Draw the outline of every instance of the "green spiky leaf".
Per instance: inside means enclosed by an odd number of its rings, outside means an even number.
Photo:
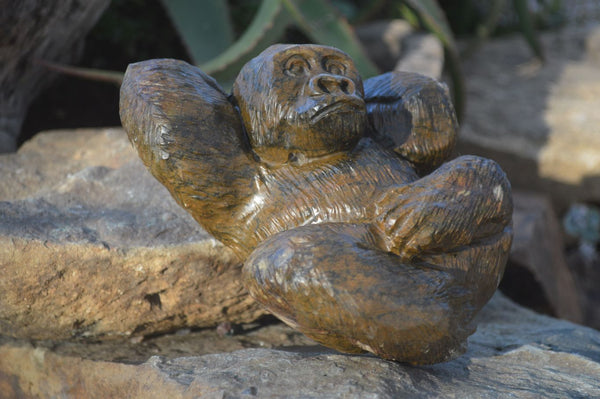
[[[63,64],[59,64],[40,59],[36,59],[35,62],[49,69],[63,74],[81,78],[96,81],[111,83],[120,86],[122,82],[124,74],[122,72],[79,67],[72,66]]]
[[[379,74],[379,70],[367,56],[360,42],[357,38],[352,28],[345,18],[338,12],[336,8],[327,1],[321,0],[283,0],[283,2],[290,13],[293,17],[295,22],[314,42],[335,47],[345,51],[353,59],[355,64],[363,77],[370,77]]]
[[[526,0],[513,0],[514,7],[517,14],[521,30],[525,38],[532,50],[539,59],[544,60],[544,54],[542,46],[539,40],[534,26],[534,22],[528,7]]]
[[[455,40],[451,29],[443,11],[435,0],[403,0],[407,5],[414,10],[419,17],[424,27],[438,37],[444,46],[448,70],[451,76],[454,99],[455,106],[458,118],[461,119],[464,113],[465,91],[461,64],[459,55]]]
[[[190,0],[161,0],[190,55],[194,63],[201,63],[209,60],[217,56],[227,49],[233,42],[233,31],[229,16],[227,1],[223,0],[208,0],[204,1]]]
[[[225,87],[230,86],[231,82],[245,63],[264,49],[280,40],[286,28],[292,21],[291,17],[282,4],[280,0],[264,0],[250,25],[241,37],[223,53],[200,66],[202,70],[211,75],[221,82]]]

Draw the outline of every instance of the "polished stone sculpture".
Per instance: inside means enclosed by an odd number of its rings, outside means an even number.
[[[474,156],[462,156],[445,163],[456,141],[457,124],[446,86],[419,74],[392,72],[363,81],[347,54],[330,47],[310,45],[273,45],[243,67],[228,96],[211,77],[189,64],[174,60],[150,60],[129,66],[121,90],[121,120],[129,136],[149,170],[209,233],[235,251],[243,263],[243,282],[253,297],[281,320],[324,345],[347,353],[371,352],[383,358],[416,364],[429,364],[449,360],[464,352],[467,337],[474,332],[473,318],[494,293],[502,275],[512,238],[511,224],[512,204],[509,181],[495,162]]]

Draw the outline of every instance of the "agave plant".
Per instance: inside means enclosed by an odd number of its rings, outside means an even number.
[[[401,15],[418,27],[426,29],[438,37],[445,49],[446,65],[451,78],[455,106],[460,119],[464,108],[464,87],[459,54],[452,31],[443,10],[436,0],[380,0],[365,2],[358,7],[359,1],[339,0],[335,1],[325,0],[261,0],[251,22],[236,40],[229,2],[225,0],[198,1],[194,0],[161,0],[171,19],[192,61],[203,70],[217,79],[225,88],[229,88],[238,72],[245,63],[271,44],[281,41],[288,27],[295,26],[311,41],[340,48],[352,57],[363,77],[370,77],[381,73],[367,56],[360,42],[354,34],[351,22],[363,22],[384,10],[391,10],[394,15]],[[88,78],[121,84],[123,72],[92,70],[45,63],[49,67],[62,72]],[[527,7],[527,0],[512,0],[526,38],[537,55],[542,58],[542,51],[533,29],[533,23]],[[489,31],[493,30],[497,14],[493,13],[481,25]],[[493,0],[492,10],[500,10],[508,0]],[[346,9],[346,15],[341,13]],[[471,3],[466,0],[462,3]]]
[[[244,33],[235,41],[224,43],[222,38],[231,37],[232,27],[228,17],[226,1],[199,2],[192,0],[163,0],[163,1],[193,60],[202,70],[211,75],[226,86],[233,80],[242,66],[266,47],[282,39],[285,29],[292,25],[297,27],[314,42],[341,48],[351,56],[364,76],[372,76],[379,73],[376,67],[366,55],[360,43],[353,33],[351,26],[338,10],[327,1],[319,0],[263,0],[251,23]],[[189,18],[190,12],[194,15],[202,15],[204,26],[211,26],[210,36],[199,32],[199,21]],[[222,46],[218,49],[214,46],[213,37],[218,37]],[[208,2],[213,4],[207,7]]]
[[[217,79],[226,87],[230,85],[242,65],[269,45],[281,40],[286,28],[293,25],[300,29],[310,40],[316,43],[329,45],[342,49],[353,58],[359,70],[365,78],[381,73],[367,56],[348,21],[332,3],[326,0],[263,0],[247,30],[234,42],[231,38],[232,27],[229,19],[226,1],[212,1],[210,6],[190,0],[162,0],[181,36],[193,60],[203,70]],[[357,21],[384,6],[395,8],[402,4],[406,5],[426,29],[434,33],[442,42],[446,50],[449,69],[452,78],[456,107],[460,116],[463,106],[464,92],[459,60],[453,36],[443,12],[435,0],[406,0],[393,2],[376,1],[365,7]],[[210,39],[200,31],[199,25],[206,27],[211,26]],[[189,15],[201,15],[203,20],[192,19]],[[214,36],[219,38],[219,46],[215,46]],[[348,3],[337,1],[338,7]]]

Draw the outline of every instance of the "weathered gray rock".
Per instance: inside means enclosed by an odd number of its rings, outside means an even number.
[[[444,49],[442,44],[438,38],[432,34],[419,33],[408,37],[405,42],[405,52],[395,65],[394,70],[419,73],[441,80],[444,63]]]
[[[600,258],[596,246],[589,242],[581,241],[574,241],[567,253],[567,261],[574,273],[583,310],[583,323],[596,329],[600,329],[600,290],[598,289],[600,280]]]
[[[110,0],[90,0],[86,1],[68,0],[55,1],[41,0],[1,0],[0,5],[0,25],[2,29],[0,36],[0,107],[0,153],[14,151],[24,117],[29,105],[42,88],[56,76],[38,62],[41,60],[51,62],[70,63],[79,56],[85,35],[94,25],[108,5]]]
[[[120,129],[44,132],[25,145],[18,153],[0,157],[0,267],[0,331],[3,335],[54,340],[35,345],[17,340],[0,339],[0,397],[195,397],[203,395],[210,397],[395,397],[406,395],[417,397],[587,397],[600,395],[600,332],[535,314],[498,296],[481,312],[478,332],[470,338],[468,354],[451,362],[427,367],[410,367],[367,356],[346,356],[311,345],[307,339],[283,326],[272,335],[250,336],[249,329],[233,343],[205,339],[195,333],[167,338],[114,340],[97,344],[55,341],[76,337],[131,337],[195,326],[209,326],[225,320],[236,322],[255,320],[262,312],[238,284],[239,267],[232,254],[205,234],[144,169]],[[517,212],[525,210],[525,222],[516,217],[516,230],[527,232],[532,210],[516,195]],[[241,349],[241,346],[298,345],[285,350]],[[233,353],[186,357],[176,357],[234,349]],[[552,292],[562,293],[565,281],[556,282]],[[512,256],[519,255],[519,244]],[[185,340],[201,339],[194,344]],[[151,357],[157,353],[168,357]]]
[[[600,89],[600,69],[597,62],[597,53],[600,24],[583,27],[568,27],[561,31],[540,33],[548,61],[542,64],[536,61],[522,36],[488,40],[464,65],[468,104],[459,142],[459,152],[481,154],[500,162],[514,186],[547,192],[561,209],[575,201],[600,201]]]
[[[369,57],[384,71],[392,70],[399,58],[403,55],[405,42],[410,36],[414,34],[414,30],[407,21],[397,19],[387,21],[381,20],[356,27],[356,33]]]
[[[253,320],[265,313],[248,296],[238,279],[241,266],[232,253],[205,233],[190,216],[176,204],[165,188],[152,178],[143,166],[120,129],[107,129],[42,133],[24,145],[18,153],[0,156],[0,305],[0,334],[38,339],[63,339],[75,337],[100,337],[144,335],[192,326],[211,326],[223,321],[241,322]]]
[[[18,153],[0,156],[0,263],[5,277],[0,281],[0,334],[38,339],[64,339],[78,337],[140,336],[189,327],[213,326],[223,321],[250,322],[264,313],[247,295],[239,282],[240,266],[231,252],[207,235],[197,224],[146,171],[120,129],[45,132],[24,145]],[[539,282],[556,315],[574,321],[582,321],[582,311],[573,279],[561,253],[562,241],[549,202],[535,196],[515,194],[515,239],[509,265],[526,267]]]
[[[386,361],[370,356],[354,356],[340,354],[312,345],[279,349],[247,349],[221,354],[172,358],[152,356],[144,363],[138,365],[86,359],[58,354],[50,350],[16,342],[0,346],[0,397],[97,397],[242,398],[246,397],[297,398],[396,398],[400,397],[423,398],[488,398],[507,397],[530,398],[583,398],[600,396],[600,332],[570,323],[539,315],[519,307],[498,294],[482,311],[478,332],[469,339],[469,349],[465,355],[451,362],[431,366],[413,367]]]
[[[564,244],[561,234],[560,226],[548,197],[536,193],[514,192],[514,212],[513,217],[514,237],[507,268],[507,276],[512,268],[521,267],[529,270],[542,288],[544,292],[536,293],[545,297],[551,306],[554,314],[558,317],[581,323],[583,319],[584,310],[580,301],[580,290],[576,284],[574,276],[567,263],[564,253]]]
[[[356,31],[368,54],[383,71],[395,70],[421,73],[439,79],[441,78],[444,60],[443,45],[433,34],[416,32],[406,20],[397,20],[378,21],[358,27]]]

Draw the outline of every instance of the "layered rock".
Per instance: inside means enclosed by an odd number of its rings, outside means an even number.
[[[240,265],[231,252],[206,234],[188,214],[177,205],[165,188],[153,179],[143,166],[120,129],[108,129],[45,133],[37,136],[17,153],[0,157],[2,180],[0,191],[0,265],[4,277],[0,280],[0,334],[37,339],[64,339],[76,337],[104,337],[152,334],[192,326],[211,326],[223,321],[240,322],[253,320],[264,313],[249,297],[238,281]]]
[[[513,216],[514,236],[508,264],[503,282],[503,289],[510,290],[506,285],[513,284],[514,294],[524,302],[529,298],[530,302],[525,305],[535,307],[544,306],[543,302],[547,301],[550,306],[550,311],[558,317],[580,323],[586,321],[589,326],[592,319],[584,319],[585,307],[596,307],[596,303],[591,303],[580,296],[581,289],[578,285],[572,270],[568,266],[564,253],[564,244],[560,227],[550,200],[547,196],[529,192],[514,192],[514,212]],[[524,269],[533,276],[533,281],[523,279],[523,272],[519,269]],[[541,288],[541,292],[532,288],[532,282],[537,282]]]
[[[242,288],[238,280],[240,266],[231,253],[208,236],[185,211],[176,205],[166,190],[145,171],[120,129],[45,132],[24,145],[18,153],[0,157],[0,270],[0,335],[47,341],[32,344],[18,339],[0,338],[0,397],[112,396],[219,397],[269,396],[274,397],[307,396],[395,397],[409,394],[415,397],[446,396],[474,397],[512,395],[516,396],[571,397],[600,395],[600,332],[525,311],[499,295],[481,312],[478,332],[470,338],[468,354],[448,363],[425,367],[410,367],[367,356],[345,356],[311,344],[308,339],[282,325],[272,334],[257,334],[265,329],[259,324],[241,330],[239,337],[208,338],[188,328],[256,320],[263,313]],[[515,229],[523,234],[517,234],[511,260],[529,269],[540,280],[547,296],[572,294],[573,286],[560,259],[553,259],[553,274],[543,270],[545,261],[537,257],[560,245],[549,205],[538,197],[516,195]],[[577,305],[571,297],[551,301],[558,314],[576,314]],[[153,338],[141,337],[184,328],[176,335]],[[287,346],[286,350],[239,348]],[[531,245],[542,232],[537,248]],[[128,338],[96,341],[110,337]],[[556,234],[546,234],[551,226]],[[560,281],[550,278],[560,274]]]
[[[574,201],[600,201],[600,115],[597,111],[600,107],[600,65],[598,59],[600,25],[596,24],[580,27],[569,26],[561,31],[540,33],[546,54],[546,61],[541,63],[535,59],[522,36],[494,39],[487,42],[466,61],[464,68],[468,102],[465,120],[462,126],[459,151],[463,153],[477,153],[499,161],[514,186],[546,192],[561,210]]]
[[[170,358],[155,356],[140,364],[93,360],[61,354],[25,343],[13,342],[0,345],[0,397],[120,397],[139,398],[154,397],[187,398],[197,397],[218,398],[268,397],[279,398],[322,397],[371,397],[386,398],[409,397],[419,398],[440,397],[478,398],[485,397],[534,397],[555,398],[600,397],[600,332],[570,323],[538,315],[517,306],[498,294],[481,313],[478,331],[469,339],[469,350],[465,355],[451,362],[422,367],[412,367],[365,355],[342,355],[317,346],[307,345],[277,349],[245,349],[228,353]]]
[[[42,132],[23,146],[18,153],[0,156],[1,183],[0,188],[0,264],[5,276],[0,282],[0,334],[36,339],[105,338],[117,336],[143,336],[190,327],[209,327],[224,321],[248,323],[264,313],[249,297],[239,281],[240,265],[229,250],[213,239],[171,198],[166,189],[152,178],[138,159],[121,129]],[[508,268],[525,267],[539,283],[555,315],[575,321],[582,321],[582,312],[573,279],[561,253],[562,242],[556,220],[548,201],[539,196],[516,194],[514,226],[516,233]]]
[[[416,31],[406,20],[397,19],[376,21],[356,28],[356,32],[369,56],[375,61],[382,71],[394,70],[420,73],[437,79],[441,79],[444,60],[444,51],[442,43],[433,34]]]

